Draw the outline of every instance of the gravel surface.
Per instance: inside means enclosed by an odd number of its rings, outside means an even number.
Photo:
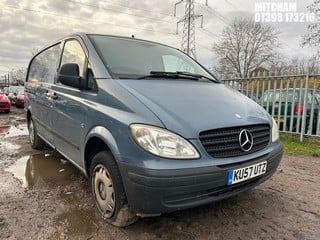
[[[282,161],[275,175],[266,182],[252,190],[223,201],[200,207],[151,218],[140,219],[137,223],[122,229],[111,226],[104,222],[96,211],[87,180],[81,173],[61,156],[48,148],[42,151],[36,151],[31,148],[28,142],[26,126],[22,109],[17,109],[13,106],[11,114],[0,113],[0,232],[0,239],[134,239],[166,239],[170,240],[179,239],[256,239],[320,239],[320,158],[284,154]]]

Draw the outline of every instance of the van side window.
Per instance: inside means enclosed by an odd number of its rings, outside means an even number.
[[[80,72],[80,76],[83,76],[84,74],[84,67],[86,59],[85,54],[79,42],[75,40],[70,40],[66,42],[65,45],[63,52],[61,65],[65,64],[66,63],[74,63],[78,64]]]
[[[57,69],[59,61],[60,51],[61,51],[60,47],[60,43],[45,50],[36,56],[32,61],[30,65],[27,81],[38,81],[42,82],[53,83],[56,77]]]

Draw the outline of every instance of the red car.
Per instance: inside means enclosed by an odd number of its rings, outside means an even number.
[[[17,92],[17,93],[15,97],[15,100],[14,101],[17,108],[19,107],[23,108],[24,107],[25,99],[24,91],[21,91]]]
[[[0,111],[4,111],[5,113],[9,113],[10,111],[11,106],[11,102],[10,101],[6,95],[7,94],[1,93],[0,94]]]

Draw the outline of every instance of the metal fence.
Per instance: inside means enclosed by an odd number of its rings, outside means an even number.
[[[320,74],[309,73],[280,75],[272,74],[268,74],[264,73],[253,74],[253,76],[249,78],[235,78],[221,80],[227,85],[233,88],[247,96],[259,104],[266,109],[278,124],[280,132],[295,134],[299,134],[302,142],[304,136],[311,136],[320,137]]]

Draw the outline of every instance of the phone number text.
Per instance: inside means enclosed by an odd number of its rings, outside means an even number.
[[[258,12],[260,13],[255,13],[255,22],[285,22],[289,23],[291,22],[296,23],[311,22],[315,22],[315,18],[316,18],[314,13],[302,13],[292,12],[288,13],[274,12]]]

